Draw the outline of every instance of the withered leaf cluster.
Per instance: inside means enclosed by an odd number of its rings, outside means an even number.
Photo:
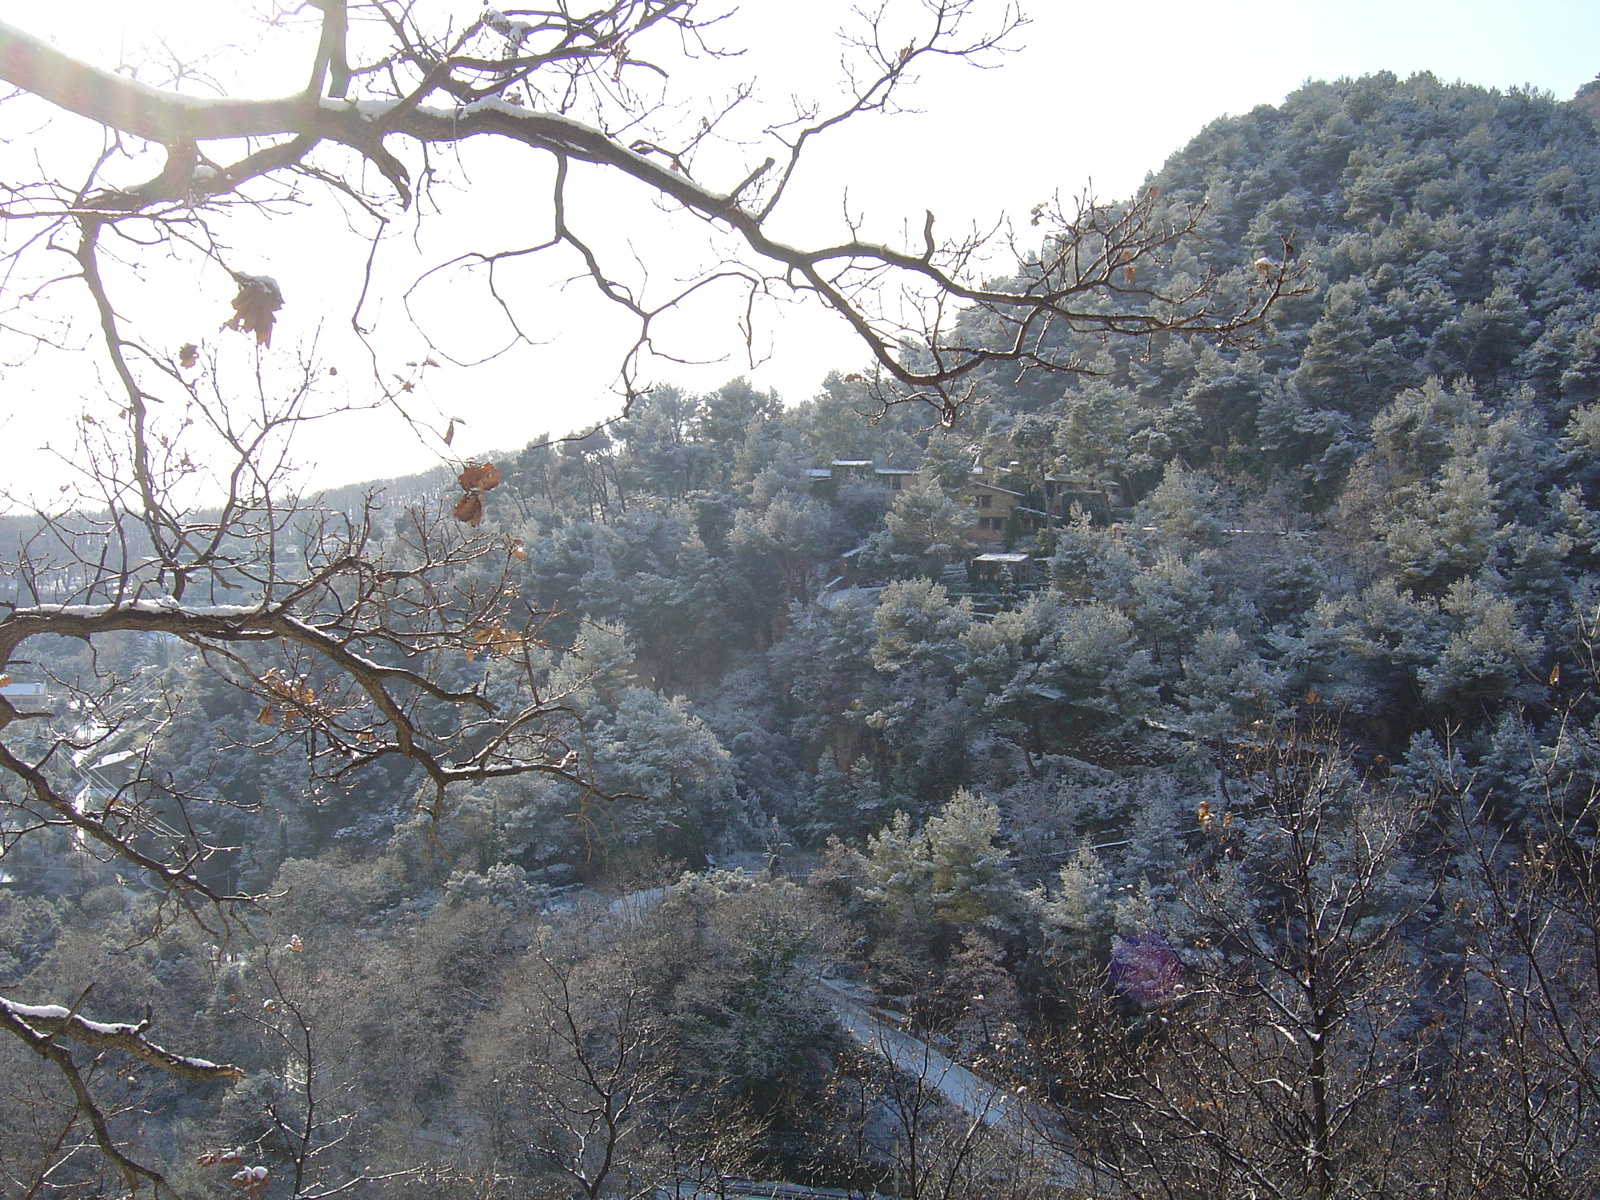
[[[233,300],[234,315],[222,327],[255,334],[258,345],[270,347],[275,314],[283,306],[283,298],[278,283],[269,276],[257,276],[233,272],[234,278],[240,288]]]
[[[527,642],[525,637],[497,623],[473,631],[468,640],[465,655],[467,661],[473,661],[479,657],[494,658],[514,654]]]
[[[464,495],[454,504],[453,515],[457,520],[475,527],[480,524],[484,514],[483,494],[499,485],[500,475],[497,468],[491,463],[478,464],[474,463],[466,466],[458,476],[458,482],[463,489]]]

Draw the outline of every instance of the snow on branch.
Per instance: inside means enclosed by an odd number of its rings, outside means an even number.
[[[90,1020],[60,1005],[26,1005],[0,997],[0,1020],[15,1033],[25,1029],[40,1038],[65,1037],[87,1046],[118,1049],[172,1075],[193,1080],[243,1079],[245,1073],[239,1067],[175,1053],[152,1042],[145,1035],[152,1022],[150,1015],[138,1023],[109,1023]]]

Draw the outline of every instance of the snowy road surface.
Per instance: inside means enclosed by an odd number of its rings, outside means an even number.
[[[825,978],[819,982],[841,1027],[864,1047],[884,1057],[894,1069],[921,1079],[961,1113],[991,1129],[1003,1124],[1024,1140],[1030,1154],[1046,1166],[1054,1183],[1065,1187],[1074,1186],[1078,1179],[1077,1163],[1058,1147],[1066,1144],[1067,1134],[1058,1117],[948,1058],[941,1051],[902,1029],[850,989]]]
[[[955,1062],[930,1045],[899,1028],[862,999],[829,980],[820,981],[829,998],[831,1008],[841,1027],[863,1046],[881,1055],[896,1069],[922,1079],[952,1105],[970,1117],[990,1126],[1000,1123],[1019,1102],[1017,1097]]]

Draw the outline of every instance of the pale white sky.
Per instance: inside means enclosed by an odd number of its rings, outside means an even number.
[[[889,241],[931,208],[943,230],[1025,212],[1053,192],[1123,196],[1212,119],[1278,101],[1304,81],[1390,70],[1402,76],[1418,71],[1500,88],[1529,85],[1565,98],[1600,71],[1600,5],[1590,0],[1349,0],[1337,4],[1258,0],[1099,4],[1026,0],[1030,23],[994,70],[936,63],[906,100],[922,112],[859,122],[820,147],[787,233],[836,237],[842,205],[865,218],[864,234]],[[565,431],[611,413],[619,333],[604,310],[547,280],[528,281],[529,327],[547,345],[478,370],[430,370],[412,399],[418,416],[438,427],[448,415],[464,419],[451,452],[468,455],[515,448],[537,433]],[[365,246],[345,237],[333,215],[303,212],[240,236],[229,264],[279,277],[287,299],[274,349],[280,357],[311,348],[359,395],[370,368],[345,330]],[[794,402],[810,396],[829,368],[854,369],[863,357],[838,319],[802,308],[769,314],[760,340],[767,360],[751,370],[725,313],[702,309],[677,329],[679,348],[716,361],[692,368],[661,364],[655,378],[704,389],[742,372]],[[836,28],[851,18],[848,0],[747,0],[722,27],[723,44],[749,46],[747,56],[721,67],[714,91],[751,77],[770,104],[796,92],[826,101],[837,92]],[[37,4],[0,0],[0,19],[105,54],[162,40],[185,62],[218,37],[232,8],[222,0],[83,0],[51,18]],[[543,182],[540,167],[468,157],[476,188],[460,192],[421,237],[424,259],[499,240],[511,245]],[[365,413],[300,444],[299,457],[326,483],[398,473],[436,463],[442,450],[389,416]],[[215,332],[230,296],[216,284],[155,262],[134,291],[142,334],[153,343],[192,339],[242,361],[242,337]],[[65,444],[48,422],[94,402],[83,358],[42,354],[5,374],[9,405],[0,432],[13,445]],[[441,277],[416,295],[413,309],[460,359],[498,346],[503,330],[480,310],[463,311],[460,288]],[[639,258],[689,252],[694,238],[657,214],[596,195],[593,220],[633,226]],[[300,65],[264,52],[216,69],[246,73],[259,94],[283,94],[303,83]],[[392,292],[376,310],[395,369],[417,352]],[[8,109],[0,109],[0,135],[19,145],[29,136]],[[414,277],[419,262],[394,259],[388,280]],[[670,257],[654,259],[656,283],[678,268]],[[893,0],[915,12],[918,0]]]

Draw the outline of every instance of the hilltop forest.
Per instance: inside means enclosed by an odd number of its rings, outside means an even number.
[[[535,660],[569,725],[572,769],[482,779],[441,791],[403,756],[346,776],[317,769],[315,735],[175,638],[48,639],[15,683],[117,679],[116,711],[85,754],[50,761],[62,787],[111,805],[130,757],[176,796],[206,796],[204,841],[233,849],[193,865],[215,892],[264,897],[226,925],[175,919],[172,896],[99,859],[66,828],[6,832],[0,867],[0,991],[81,1000],[83,1015],[153,1011],[161,1044],[240,1064],[242,1078],[190,1083],[103,1054],[112,1128],[186,1195],[405,1196],[633,1195],[748,1176],[901,1196],[1588,1197],[1600,1182],[1600,91],[1572,100],[1385,75],[1303,86],[1280,105],[1214,121],[1149,179],[1139,202],[1200,234],[1155,271],[1169,290],[1294,266],[1304,284],[1248,346],[1221,349],[1198,336],[1052,332],[1054,372],[983,365],[971,405],[952,426],[915,403],[881,407],[873,375],[837,373],[800,403],[736,380],[703,395],[662,385],[597,432],[508,451],[478,498],[492,554],[460,568],[510,600],[506,617],[449,660],[445,687]],[[0,1045],[0,1190],[11,1196],[122,1194],[42,1050]],[[452,470],[322,496],[405,555],[421,519],[459,501]],[[935,1054],[970,1068],[1029,1119],[990,1120],[927,1083]],[[873,1052],[843,1015],[871,1010],[929,1050],[919,1065]],[[4,539],[22,547],[35,530],[11,516]],[[977,310],[950,337],[982,340]]]

